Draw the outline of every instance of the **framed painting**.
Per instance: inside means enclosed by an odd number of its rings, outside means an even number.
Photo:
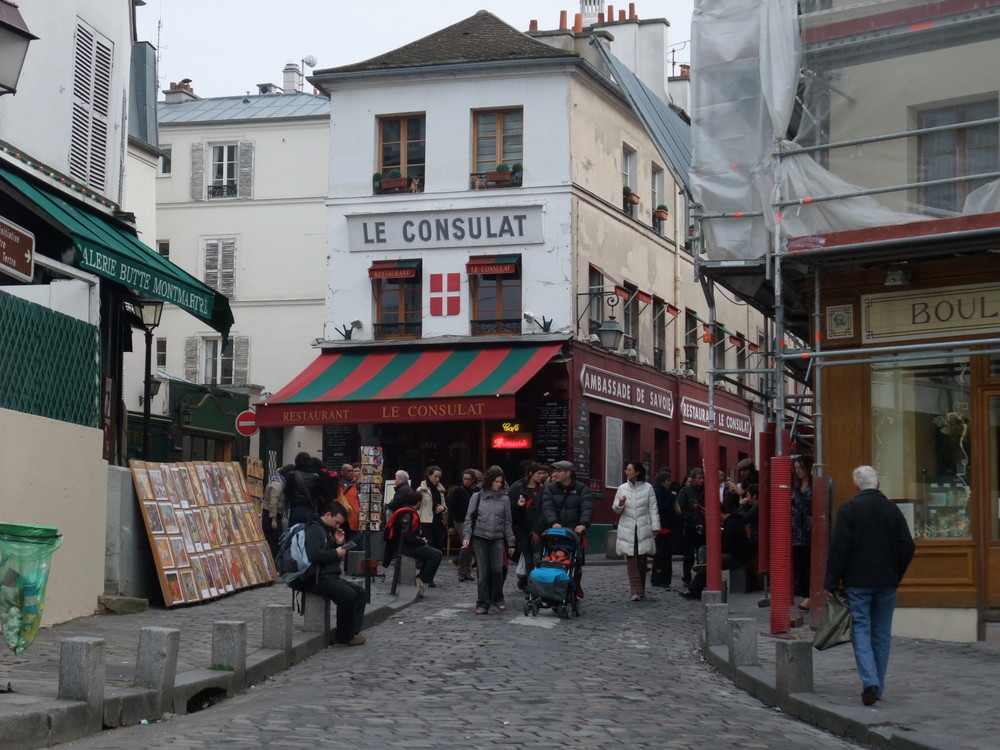
[[[175,537],[169,537],[168,536],[176,568],[189,567],[190,563],[189,557],[187,553],[185,541],[180,535]]]
[[[164,533],[164,529],[161,517],[159,511],[159,505],[155,502],[144,502],[143,506],[147,521],[147,528],[151,534],[160,534]]]
[[[180,534],[180,531],[174,508],[169,502],[158,503],[163,530],[168,534]]]
[[[182,590],[185,602],[191,603],[200,600],[200,595],[196,581],[194,571],[191,567],[179,572]]]

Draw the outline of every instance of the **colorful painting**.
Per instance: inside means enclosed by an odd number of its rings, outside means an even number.
[[[145,467],[138,462],[133,460],[130,464],[132,471],[137,494],[140,500],[154,500],[155,496],[148,471]]]
[[[159,503],[159,511],[163,528],[167,534],[179,534],[180,532],[174,508],[171,503]]]
[[[212,542],[203,513],[205,512],[199,508],[191,511],[195,518],[199,533],[203,546],[206,551],[212,546]]]
[[[208,598],[210,594],[206,576],[205,575],[202,557],[196,556],[191,558],[192,566],[197,584],[202,598]]]
[[[174,568],[175,566],[170,543],[168,539],[164,537],[154,539],[156,553],[161,569]]]
[[[175,537],[169,537],[169,540],[175,563],[177,568],[187,567],[191,564],[187,553],[185,540],[180,536]]]
[[[226,507],[230,520],[230,528],[237,544],[245,542],[245,537],[242,529],[241,514],[234,505],[226,506]]]
[[[185,464],[185,469],[188,475],[188,481],[192,488],[193,497],[191,501],[199,506],[206,506],[207,502],[202,485],[200,477],[197,471],[197,466],[192,463]]]
[[[182,512],[196,551],[200,552],[204,549],[197,524],[192,511],[191,510]]]
[[[255,574],[254,567],[247,549],[244,545],[238,548],[244,572],[248,581],[248,585],[254,585],[260,582],[258,578]]]
[[[177,515],[178,522],[181,534],[183,538],[186,550],[189,555],[193,554],[197,551],[189,529],[186,522],[185,514],[182,512],[178,512]]]
[[[165,486],[167,497],[170,501],[180,504],[181,495],[178,491],[174,484],[174,479],[171,472],[171,467],[166,464],[159,464],[161,478]]]
[[[149,479],[152,486],[155,499],[165,501],[169,500],[166,487],[163,481],[162,474],[159,468],[147,468]]]
[[[148,527],[151,534],[163,534],[164,530],[157,503],[153,502],[145,502],[143,505],[148,522]]]
[[[184,602],[184,597],[182,592],[182,588],[178,572],[172,571],[165,573],[165,577],[170,601],[169,604],[180,603]]]
[[[181,587],[184,595],[184,599],[187,603],[198,601],[200,596],[195,577],[194,570],[189,568],[179,572]]]

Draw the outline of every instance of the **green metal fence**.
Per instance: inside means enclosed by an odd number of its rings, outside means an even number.
[[[99,427],[99,335],[97,327],[6,293],[0,292],[0,407],[12,410],[91,427]]]

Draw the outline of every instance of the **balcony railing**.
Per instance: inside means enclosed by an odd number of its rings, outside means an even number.
[[[480,319],[471,321],[472,335],[509,334],[517,334],[521,333],[521,317],[514,319]]]
[[[637,337],[632,336],[625,334],[623,338],[622,348],[625,350],[630,349],[638,349],[638,341]]]
[[[422,322],[403,323],[399,323],[377,323],[373,325],[374,339],[379,340],[411,338],[420,338],[422,334]]]
[[[665,370],[665,352],[663,348],[654,347],[653,352],[653,366],[658,370]]]
[[[238,185],[233,183],[217,185],[209,185],[207,189],[207,194],[209,199],[222,198],[234,198],[238,197]]]

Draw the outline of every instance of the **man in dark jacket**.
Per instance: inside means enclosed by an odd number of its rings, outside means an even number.
[[[433,582],[443,556],[441,550],[428,544],[428,540],[421,535],[421,527],[416,507],[421,502],[422,494],[411,490],[403,497],[398,506],[387,521],[390,547],[386,550],[386,558],[393,554],[394,549],[398,549],[400,554],[414,558],[418,563],[419,571],[416,581],[418,598],[425,596],[426,590]]]
[[[841,507],[831,539],[824,587],[827,597],[842,581],[852,616],[852,635],[856,664],[863,687],[862,698],[864,705],[873,705],[883,694],[891,640],[891,628],[897,588],[915,552],[914,541],[904,516],[897,506],[880,491],[878,473],[870,466],[860,466],[853,470],[853,481],[859,493]]]
[[[341,559],[345,557],[348,550],[344,547],[345,533],[341,527],[346,523],[347,513],[343,506],[334,502],[327,502],[322,507],[318,523],[310,523],[305,529],[305,551],[311,566],[301,578],[304,590],[326,597],[336,605],[336,626],[334,634],[334,642],[354,647],[364,644],[366,639],[361,633],[366,605],[368,598],[365,589],[341,579]]]
[[[671,488],[673,474],[669,468],[662,468],[652,486],[656,497],[657,509],[660,520],[660,532],[655,539],[656,550],[653,563],[650,585],[656,587],[669,587],[672,582],[672,558],[675,538],[679,537],[680,519],[676,502],[676,495]]]
[[[705,492],[705,472],[699,468],[694,468],[689,473],[688,482],[678,495],[677,501],[681,513],[683,526],[683,549],[682,582],[688,585],[692,582],[691,571],[695,561],[696,550],[705,545],[705,516],[704,512]]]
[[[301,452],[295,456],[294,470],[290,472],[287,478],[285,490],[285,500],[288,513],[289,527],[301,522],[306,522],[315,518],[320,499],[320,478],[314,467],[312,458],[308,452]]]
[[[463,472],[460,485],[454,487],[446,502],[448,516],[453,525],[457,538],[461,539],[471,497],[476,491],[476,475],[470,468]],[[464,548],[460,547],[457,560],[459,582],[475,580],[471,572],[473,558],[471,548]]]
[[[585,532],[591,523],[593,502],[591,491],[587,485],[575,479],[575,467],[570,461],[559,461],[551,465],[551,481],[545,485],[542,495],[542,514],[546,528],[570,528],[580,537],[579,563],[576,569],[576,596],[583,599],[584,594],[581,586],[582,576],[582,567],[585,562]]]

